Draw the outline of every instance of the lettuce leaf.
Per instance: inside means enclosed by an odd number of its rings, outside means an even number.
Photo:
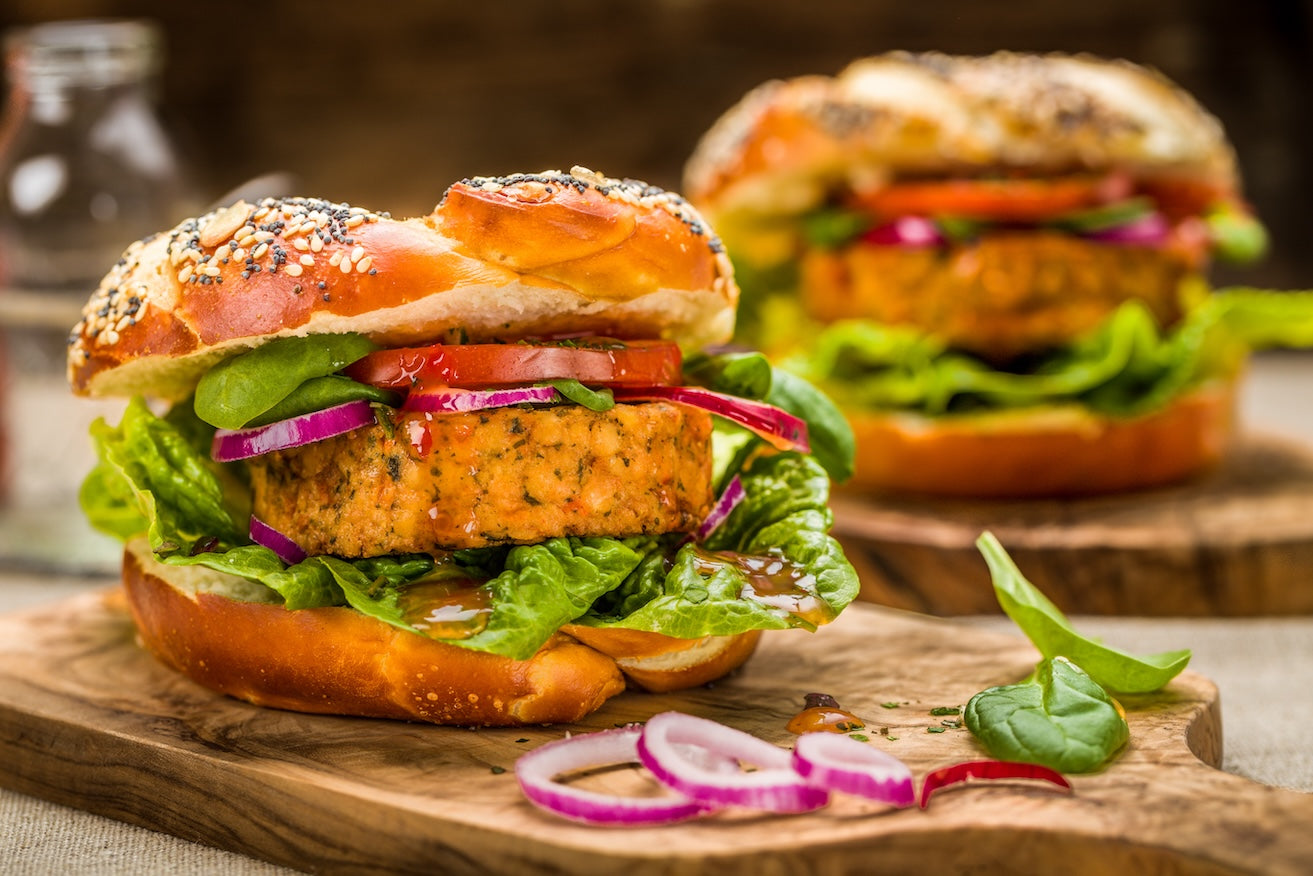
[[[659,632],[681,638],[736,634],[755,629],[812,628],[831,619],[857,596],[858,580],[837,542],[827,534],[833,518],[828,508],[828,477],[815,459],[792,452],[758,458],[742,476],[746,497],[703,545],[683,544],[669,561],[667,550],[655,549],[616,591],[603,598],[577,623],[597,627],[612,627]],[[782,560],[783,574],[774,575],[766,588],[753,572],[735,560],[736,555]]]
[[[385,622],[423,635],[410,624],[405,604],[406,590],[431,576],[453,574],[484,582],[492,608],[482,629],[465,639],[443,639],[451,644],[519,659],[529,657],[564,624],[572,621],[655,631],[678,637],[733,634],[753,629],[809,628],[831,618],[857,595],[857,578],[835,541],[829,537],[828,477],[814,458],[792,454],[759,457],[742,476],[747,497],[704,546],[679,545],[679,538],[555,538],[533,545],[461,551],[438,559],[419,554],[352,560],[316,555],[290,567],[246,537],[249,497],[239,476],[243,465],[221,466],[207,457],[212,428],[199,421],[185,402],[160,419],[139,398],[131,402],[117,428],[100,421],[92,428],[101,461],[82,487],[84,511],[99,528],[124,540],[147,531],[152,550],[164,564],[203,566],[263,585],[290,609],[346,605]],[[791,573],[784,592],[745,593],[750,578],[723,555],[726,550],[782,561]]]
[[[825,329],[808,352],[795,354],[785,365],[824,388],[843,404],[859,408],[906,411],[930,415],[995,411],[1046,405],[1077,404],[1111,416],[1134,416],[1156,410],[1209,379],[1234,375],[1251,350],[1279,346],[1313,346],[1313,293],[1226,289],[1203,297],[1182,322],[1167,332],[1160,331],[1146,307],[1138,301],[1126,302],[1096,330],[1072,344],[1028,364],[1027,370],[1005,371],[934,340],[916,330],[861,321],[842,321]]]

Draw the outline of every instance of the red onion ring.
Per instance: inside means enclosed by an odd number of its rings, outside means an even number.
[[[285,563],[289,565],[294,565],[306,559],[307,553],[290,538],[283,533],[265,523],[254,515],[250,515],[249,534],[252,541],[271,550]]]
[[[613,394],[616,401],[668,401],[700,408],[744,426],[765,439],[780,450],[794,450],[804,453],[811,452],[805,421],[772,405],[719,393],[699,387],[654,386],[637,389],[614,387]]]
[[[600,766],[638,761],[637,743],[643,731],[640,727],[627,727],[570,737],[546,744],[519,757],[515,767],[516,778],[525,796],[536,806],[559,816],[589,824],[616,826],[638,826],[673,823],[702,815],[718,808],[677,794],[663,797],[626,797],[587,790],[556,781],[556,777],[569,772]]]
[[[872,244],[909,247],[926,247],[943,245],[947,241],[939,227],[931,220],[925,217],[908,215],[901,217],[867,231],[863,236],[864,241]]]
[[[676,791],[704,805],[718,806],[737,805],[777,812],[805,812],[827,805],[829,794],[823,789],[810,785],[793,770],[789,752],[759,738],[710,720],[676,712],[665,712],[655,716],[648,721],[637,743],[638,758],[659,780]],[[732,773],[710,768],[690,757],[686,745],[705,749],[713,755],[749,762],[761,768],[757,771]]]
[[[406,410],[432,412],[467,412],[527,403],[536,404],[557,402],[561,397],[551,385],[491,390],[471,390],[447,388],[410,392],[402,406]]]
[[[1082,235],[1087,239],[1103,243],[1127,245],[1158,246],[1167,243],[1171,233],[1171,228],[1163,214],[1151,212],[1126,223],[1095,231],[1087,232]]]
[[[694,540],[702,542],[725,521],[734,508],[743,501],[746,496],[740,477],[736,473],[694,535]]]
[[[902,808],[911,806],[915,800],[912,775],[908,766],[890,754],[845,735],[829,732],[819,731],[802,734],[797,740],[793,754],[793,768],[808,782],[820,788],[857,795]]]
[[[373,422],[374,414],[369,401],[357,400],[318,411],[279,421],[263,426],[232,430],[218,429],[212,441],[211,456],[217,462],[227,462],[250,458],[274,451],[301,446],[348,432]]]

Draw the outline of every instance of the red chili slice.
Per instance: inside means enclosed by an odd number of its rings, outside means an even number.
[[[682,359],[678,345],[669,341],[623,341],[601,338],[583,338],[567,341],[530,341],[502,344],[439,344],[425,347],[389,349],[372,353],[344,370],[351,379],[383,388],[404,389],[421,380],[430,385],[471,388],[517,385],[553,379],[575,379],[587,385],[616,386],[676,385],[681,382]]]
[[[927,807],[931,795],[941,788],[977,779],[991,780],[1032,779],[1047,781],[1070,791],[1070,783],[1058,772],[1048,767],[1030,763],[990,760],[959,763],[933,771],[926,776],[922,785],[919,804],[923,810]]]

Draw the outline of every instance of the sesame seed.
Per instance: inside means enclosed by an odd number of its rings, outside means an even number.
[[[318,252],[322,250],[324,242],[318,235],[311,237],[309,245],[312,252]]]
[[[315,260],[313,256],[309,254],[305,254],[300,257],[299,262],[303,265],[309,267],[315,265]]]
[[[193,271],[193,267],[191,264],[187,264],[178,272],[178,281],[181,283],[186,283],[192,275]]]
[[[356,215],[349,218],[342,224],[349,228],[354,228],[360,225],[365,221],[363,216]]]
[[[363,246],[356,245],[352,251],[350,258],[353,263],[363,258],[365,252]]]
[[[221,269],[216,265],[207,265],[199,270],[204,275],[211,277],[218,277],[221,273]]]
[[[308,251],[310,247],[309,242],[304,238],[298,238],[293,242],[293,246],[298,250],[303,251]]]
[[[276,235],[272,232],[268,230],[259,230],[254,235],[255,239],[260,242],[266,242],[272,240]]]
[[[243,260],[246,256],[246,250],[240,247],[238,247],[232,251],[231,258],[238,260]]]
[[[363,273],[369,272],[372,265],[372,256],[366,256],[357,261],[356,268],[358,272]]]
[[[347,274],[351,272],[353,265],[349,259],[343,257],[338,266],[343,274]]]
[[[269,250],[269,243],[260,243],[252,252],[252,257],[257,260],[263,257]]]
[[[331,256],[329,260],[329,264],[334,267],[338,267],[343,258],[343,253],[339,251],[335,251]]]
[[[242,236],[237,240],[239,248],[248,248],[256,244],[257,240],[253,232]]]
[[[295,277],[299,276],[303,273],[303,269],[301,265],[297,263],[290,263],[283,268],[288,275]]]

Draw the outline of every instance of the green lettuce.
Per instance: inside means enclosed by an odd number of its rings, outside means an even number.
[[[828,477],[813,458],[790,453],[760,457],[742,476],[746,498],[703,546],[679,545],[678,536],[658,538],[555,538],[533,545],[460,551],[448,556],[404,555],[356,560],[317,555],[287,566],[270,550],[248,541],[249,501],[240,464],[219,465],[208,458],[213,431],[183,402],[162,419],[138,398],[130,403],[118,427],[99,421],[92,428],[101,462],[88,477],[81,494],[84,512],[97,528],[125,540],[145,532],[158,559],[165,564],[202,566],[262,585],[289,609],[344,605],[416,634],[406,593],[436,575],[461,577],[486,590],[491,608],[482,627],[465,638],[443,639],[451,644],[523,660],[568,622],[658,631],[680,638],[733,634],[753,629],[808,628],[835,615],[856,596],[858,579],[829,535]],[[787,588],[778,593],[750,593],[750,577],[724,560],[724,551],[766,555],[788,571]]]
[[[1004,371],[911,329],[855,320],[838,322],[822,331],[810,350],[787,361],[786,366],[828,390],[840,403],[857,408],[906,411],[928,415],[998,411],[1038,406],[1076,404],[1112,416],[1134,416],[1156,410],[1211,378],[1233,376],[1251,350],[1281,346],[1300,347],[1313,345],[1313,292],[1279,293],[1240,288],[1221,290],[1202,299],[1179,324],[1164,333],[1142,303],[1129,300],[1098,328],[1072,344],[1029,363],[1025,371]]]

